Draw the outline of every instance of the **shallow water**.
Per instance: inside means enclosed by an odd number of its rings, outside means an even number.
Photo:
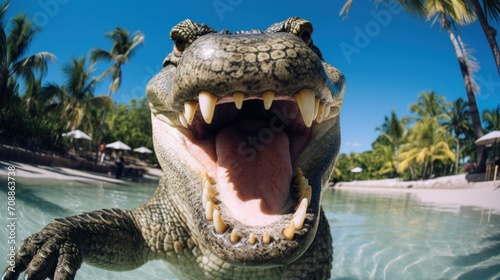
[[[422,203],[411,194],[399,193],[364,193],[356,191],[341,191],[327,190],[323,200],[323,206],[332,229],[335,250],[332,279],[500,279],[500,216],[483,209],[468,207],[450,207]],[[144,184],[130,184],[118,185],[96,182],[29,179],[18,178],[16,185],[16,238],[17,244],[31,233],[39,230],[54,218],[77,214],[86,211],[105,208],[119,208],[130,209],[148,200],[156,186]],[[112,272],[92,267],[84,264],[77,274],[77,279],[177,279],[167,269],[161,261],[150,262],[135,270],[124,272]],[[7,243],[9,232],[7,225],[7,194],[5,185],[0,192],[0,199],[2,223],[0,230],[1,269],[7,265]],[[4,177],[0,177],[2,183],[7,181]]]

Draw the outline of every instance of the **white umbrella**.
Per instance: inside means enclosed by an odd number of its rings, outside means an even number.
[[[119,150],[131,150],[131,148],[127,145],[124,143],[120,141],[117,141],[106,145],[106,148],[109,148]]]
[[[145,147],[140,147],[138,148],[137,148],[133,150],[134,152],[143,153],[151,153],[153,152],[149,149]]]
[[[359,167],[356,167],[354,168],[349,172],[355,173],[359,173],[362,172],[363,169]]]
[[[475,141],[475,144],[478,145],[492,145],[497,143],[500,139],[500,131],[496,130],[498,131],[493,131],[481,137]]]
[[[68,133],[63,133],[62,136],[65,137],[77,139],[91,140],[91,137],[83,132],[79,130],[73,130],[75,131],[66,132]]]

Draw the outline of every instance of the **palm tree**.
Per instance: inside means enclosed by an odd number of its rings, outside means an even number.
[[[481,5],[478,0],[461,0],[457,1],[441,0],[397,0],[395,1],[408,12],[425,18],[426,14],[424,7],[425,3],[431,3],[431,5],[437,5],[447,9],[446,7],[453,7],[453,9],[458,8],[458,12],[453,14],[459,14],[466,10],[469,15],[471,10],[479,21],[491,49],[497,68],[499,74],[500,76],[500,53],[498,45],[496,41],[496,30],[489,24],[489,20],[498,21],[500,18],[500,3],[496,0],[483,0]],[[347,0],[340,12],[340,15],[344,15],[344,19],[347,18],[353,0]],[[374,0],[376,5],[380,3],[386,4],[391,3],[387,0]]]
[[[40,29],[34,26],[33,20],[28,19],[25,14],[20,14],[12,18],[10,22],[11,26],[9,32],[6,31],[6,27],[4,23],[4,18],[10,2],[5,2],[0,8],[0,95],[0,107],[6,107],[11,101],[11,99],[18,95],[18,85],[17,78],[23,78],[28,84],[36,81],[35,71],[39,72],[42,77],[47,69],[47,62],[50,60],[55,61],[55,56],[47,52],[42,52],[29,56],[25,57],[31,42]]]
[[[445,125],[449,131],[453,132],[456,140],[455,143],[455,153],[456,157],[455,168],[455,173],[459,172],[458,171],[458,165],[460,158],[460,138],[462,135],[466,135],[466,131],[470,130],[471,125],[470,120],[470,115],[468,111],[468,106],[464,99],[460,98],[453,102],[452,106],[448,112],[448,120]]]
[[[90,54],[91,60],[95,62],[101,60],[114,63],[106,71],[96,79],[100,80],[109,75],[111,76],[111,83],[108,92],[109,97],[119,89],[122,79],[122,74],[121,67],[128,62],[135,52],[137,47],[143,43],[145,37],[140,31],[136,31],[130,35],[129,30],[118,27],[113,31],[105,35],[112,40],[113,45],[110,51],[99,48],[91,50]],[[96,144],[98,149],[101,141],[104,122],[106,117],[106,111],[103,111],[99,127],[99,132]],[[96,154],[96,163],[97,161],[97,152]]]
[[[475,96],[478,91],[478,87],[473,78],[473,74],[478,68],[477,64],[464,45],[459,35],[454,33],[451,28],[452,22],[461,25],[471,24],[475,19],[475,15],[471,6],[467,0],[396,0],[404,9],[410,13],[420,16],[425,15],[427,20],[432,19],[434,23],[437,19],[441,25],[447,32],[454,48],[464,82],[474,134],[476,139],[484,135]],[[476,150],[478,163],[478,172],[484,172],[486,165],[486,150],[484,146],[478,146]],[[497,1],[488,1],[489,4],[485,5],[492,16],[496,19],[500,9]],[[348,0],[341,12],[346,12],[350,7],[352,0]],[[388,3],[388,0],[377,0],[376,3]],[[456,28],[456,24],[452,25]]]
[[[449,2],[442,0],[427,0],[424,4],[426,12],[428,18],[434,18],[439,20],[442,26],[447,32],[454,49],[462,75],[464,81],[466,93],[468,100],[469,112],[471,117],[474,134],[477,139],[483,136],[482,126],[476,101],[475,94],[479,89],[473,78],[474,73],[479,68],[464,46],[460,36],[454,33],[451,29],[452,22],[462,25],[470,23],[475,19],[474,14],[471,9],[466,0],[460,0]],[[478,173],[485,171],[486,157],[486,150],[484,146],[477,146]]]
[[[426,118],[435,118],[439,121],[445,120],[447,117],[447,110],[450,105],[446,100],[445,96],[438,95],[433,91],[429,92],[423,92],[419,94],[418,101],[410,105],[410,111],[417,114],[421,119]]]
[[[383,139],[387,141],[393,152],[394,164],[394,171],[398,171],[399,157],[399,150],[402,143],[407,132],[407,128],[406,127],[408,123],[408,119],[403,118],[399,119],[398,118],[394,109],[391,112],[390,117],[384,116],[384,122],[381,127],[375,129],[381,131]]]
[[[390,174],[392,178],[395,172],[396,174],[399,163],[398,159],[395,155],[394,151],[391,146],[380,143],[375,143],[373,147],[373,155],[375,164],[381,168],[377,171],[378,175],[383,175]]]
[[[90,106],[102,106],[108,108],[113,108],[113,102],[110,97],[106,96],[95,97],[93,92],[97,81],[91,76],[95,70],[93,65],[87,68],[85,58],[74,58],[68,63],[64,65],[62,69],[66,77],[65,84],[61,86],[54,83],[50,83],[42,88],[42,94],[49,97],[53,97],[57,100],[61,115],[66,121],[66,130],[74,130],[82,126],[85,131],[92,133],[92,118],[88,114]]]
[[[500,76],[500,51],[498,45],[496,41],[496,36],[497,32],[489,23],[489,18],[497,22],[500,18],[500,3],[495,0],[483,0],[483,6],[481,6],[478,0],[469,0],[476,15],[481,25],[486,37],[492,51],[493,56],[497,66],[498,73]]]
[[[400,163],[398,167],[398,172],[402,172],[410,168],[415,163],[421,167],[420,174],[423,179],[429,179],[433,174],[435,161],[440,161],[444,163],[450,161],[454,162],[456,160],[455,155],[448,144],[454,140],[440,123],[436,117],[431,118],[425,117],[417,122],[410,132],[408,142],[401,147],[400,159]]]
[[[483,111],[483,120],[486,124],[486,129],[489,131],[500,130],[500,105],[498,105],[496,109],[487,110],[489,109],[487,109]]]

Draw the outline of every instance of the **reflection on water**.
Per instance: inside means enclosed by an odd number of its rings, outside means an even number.
[[[334,264],[332,271],[333,279],[498,279],[500,275],[500,216],[491,214],[488,221],[487,215],[480,209],[470,207],[448,208],[422,204],[419,200],[413,198],[411,193],[365,193],[354,191],[329,190],[325,194],[323,205],[331,226],[335,249]]]
[[[422,203],[410,194],[399,193],[365,193],[348,191],[328,190],[324,195],[323,206],[331,225],[335,252],[331,279],[500,279],[500,216],[489,213],[488,209],[480,209],[468,207],[452,208],[440,207]],[[39,230],[52,219],[104,208],[116,208],[131,209],[145,202],[152,194],[156,186],[142,184],[118,185],[96,182],[75,182],[52,180],[31,180],[18,178],[17,184],[16,207],[18,220],[16,237],[18,243],[30,234]],[[124,272],[111,272],[84,265],[77,275],[77,279],[176,279],[167,269],[161,261],[148,263],[136,270]],[[7,243],[2,241],[0,245],[2,270],[6,265]],[[6,188],[0,188],[0,205],[7,205]],[[0,231],[0,238],[5,239],[8,235],[6,226],[1,226]],[[5,225],[5,209],[1,214]]]

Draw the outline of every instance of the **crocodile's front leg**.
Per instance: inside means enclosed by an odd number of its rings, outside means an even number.
[[[147,261],[147,253],[149,249],[138,227],[132,211],[113,209],[96,211],[83,214],[55,220],[50,223],[39,232],[32,235],[23,241],[15,260],[15,266],[6,269],[2,279],[17,279],[21,272],[26,271],[26,279],[43,279],[47,278],[60,279],[74,279],[77,271],[81,265],[82,261],[100,267],[115,270],[127,270],[135,268]]]

